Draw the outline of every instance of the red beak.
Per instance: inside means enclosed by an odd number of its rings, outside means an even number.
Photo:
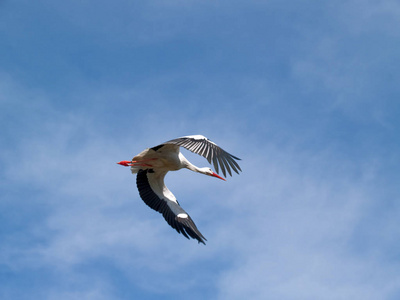
[[[132,162],[130,161],[121,161],[116,164],[119,164],[125,166],[130,166]]]
[[[226,180],[215,173],[214,173],[210,176],[216,177],[222,180],[226,181]]]

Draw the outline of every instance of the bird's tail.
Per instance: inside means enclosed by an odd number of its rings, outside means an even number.
[[[138,171],[142,169],[146,169],[145,167],[133,166],[131,166],[131,170],[132,174],[134,174],[138,173]]]
[[[136,159],[136,157],[134,157],[129,165],[131,166],[131,172],[134,174],[138,173],[139,170],[143,170],[150,169],[154,167],[153,164],[156,160],[157,162],[157,158],[144,158]]]

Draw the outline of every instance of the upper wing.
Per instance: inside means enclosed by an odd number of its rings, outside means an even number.
[[[235,172],[239,174],[238,170],[241,171],[240,167],[235,160],[240,160],[240,159],[230,154],[205,137],[201,135],[193,135],[191,136],[187,136],[171,140],[164,143],[165,144],[173,144],[184,147],[189,150],[206,158],[211,165],[211,160],[214,166],[217,173],[219,173],[219,167],[220,167],[224,176],[226,177],[226,169],[232,177],[231,167]]]
[[[189,235],[192,239],[197,239],[199,243],[205,244],[206,239],[200,232],[188,214],[181,208],[173,194],[164,186],[164,179],[166,172],[156,171],[152,169],[147,169],[145,170],[139,170],[137,174],[137,185],[140,196],[147,205],[153,209],[161,213],[169,225],[175,229],[178,233],[182,233],[185,237],[189,239]]]

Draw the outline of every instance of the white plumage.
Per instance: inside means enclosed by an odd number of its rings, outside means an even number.
[[[175,171],[184,168],[200,173],[225,180],[207,167],[203,168],[199,168],[188,161],[179,150],[180,146],[206,158],[210,164],[213,163],[217,173],[221,170],[226,178],[226,171],[232,176],[232,170],[239,174],[240,168],[236,161],[240,159],[228,153],[202,135],[192,135],[171,140],[157,146],[146,149],[137,155],[130,161],[122,161],[117,164],[131,167],[131,172],[137,175],[137,186],[141,197],[146,204],[153,209],[161,213],[169,225],[188,238],[193,238],[204,244],[206,240],[204,236],[199,231],[191,218],[179,204],[172,192],[168,189],[164,183],[164,178],[168,171]]]

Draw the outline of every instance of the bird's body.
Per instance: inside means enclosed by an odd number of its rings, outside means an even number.
[[[179,151],[179,147],[172,145],[165,145],[156,151],[152,148],[146,149],[134,157],[132,161],[142,162],[142,165],[138,164],[135,166],[131,166],[132,173],[137,173],[138,170],[148,167],[147,164],[154,168],[161,170],[171,171],[175,171],[183,168],[182,160],[180,159],[179,154],[183,155]]]
[[[180,146],[205,157],[210,163],[213,162],[217,172],[220,168],[226,178],[226,170],[232,176],[231,167],[237,174],[241,169],[235,160],[240,159],[226,152],[215,144],[203,136],[199,135],[193,135],[172,140],[151,148],[146,149],[137,155],[130,161],[122,161],[117,163],[126,166],[130,166],[133,174],[137,173],[137,186],[141,197],[146,204],[153,209],[161,213],[169,225],[188,238],[193,238],[204,244],[206,240],[197,228],[190,216],[182,209],[175,197],[164,184],[164,178],[168,171],[175,171],[184,168],[207,175],[219,178],[225,180],[212,171],[210,168],[199,168],[190,163],[183,155],[180,151]]]

